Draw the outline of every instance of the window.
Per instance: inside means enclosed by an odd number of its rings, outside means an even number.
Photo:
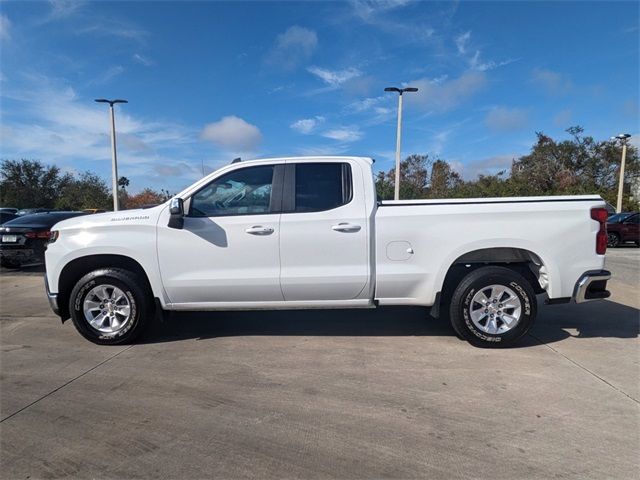
[[[350,165],[345,163],[300,163],[295,165],[295,212],[314,212],[333,209],[346,204],[350,202],[352,197],[351,174]]]
[[[271,199],[274,165],[250,167],[231,172],[215,180],[192,196],[190,204],[190,216],[219,216],[264,214],[270,212]]]
[[[624,220],[624,223],[631,224],[639,224],[640,222],[640,215],[633,215]]]

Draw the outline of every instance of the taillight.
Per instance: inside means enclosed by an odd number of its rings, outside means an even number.
[[[51,236],[51,231],[41,231],[39,232],[29,232],[25,233],[25,237],[32,239],[44,239],[49,240]]]
[[[606,252],[607,244],[607,232],[606,227],[608,215],[608,211],[604,208],[591,208],[591,218],[599,222],[599,230],[596,236],[596,253],[603,256]]]

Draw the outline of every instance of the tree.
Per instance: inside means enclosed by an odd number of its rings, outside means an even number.
[[[419,155],[415,154],[409,156],[401,162],[400,179],[400,199],[415,199],[426,198],[429,175],[429,168],[432,162],[427,155]],[[379,172],[376,179],[376,187],[378,195],[382,199],[393,199],[395,184],[395,167],[387,172]]]
[[[611,203],[615,203],[621,156],[621,147],[618,142],[613,142],[609,140],[597,141],[592,137],[583,135],[584,129],[579,126],[566,129],[572,138],[558,142],[540,132],[537,133],[537,141],[529,154],[521,157],[513,163],[508,181],[516,192],[521,195],[580,194],[599,194]],[[631,183],[640,177],[640,165],[637,149],[629,144],[627,150],[625,183]],[[627,208],[634,208],[633,204],[627,196],[625,203]]]
[[[164,202],[173,196],[168,191],[164,190],[159,191],[159,192],[149,188],[146,188],[136,195],[129,196],[126,208],[140,208],[151,205],[156,205]]]
[[[118,185],[121,189],[126,190],[126,186],[127,188],[130,184],[129,178],[122,176],[118,179]]]
[[[91,172],[87,171],[79,175],[79,178],[70,178],[62,189],[55,203],[56,209],[71,210],[91,208],[104,209],[110,209],[112,204],[112,197],[108,186],[104,180]]]
[[[0,205],[18,208],[38,207],[43,208],[53,208],[60,191],[72,177],[68,175],[60,176],[60,171],[58,167],[45,165],[36,160],[23,159],[19,160],[2,160],[0,167]]]
[[[129,208],[128,205],[129,199],[129,195],[126,189],[129,186],[130,182],[127,177],[121,176],[118,180],[118,185],[120,188],[117,193],[118,197],[118,204],[120,209],[124,209]]]
[[[429,198],[445,198],[450,197],[452,192],[462,184],[462,180],[459,174],[452,169],[450,165],[446,161],[438,159],[432,165],[429,183]]]

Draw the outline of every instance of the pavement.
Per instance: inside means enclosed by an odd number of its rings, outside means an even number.
[[[518,347],[501,350],[476,349],[455,337],[446,321],[429,318],[425,309],[390,308],[360,311],[224,312],[175,315],[150,330],[139,345],[113,347],[97,346],[82,339],[70,322],[63,324],[50,312],[44,294],[41,268],[0,272],[0,476],[5,479],[70,478],[522,478],[636,479],[640,473],[640,352],[638,338],[640,314],[640,248],[621,248],[609,250],[606,264],[613,273],[611,300],[576,305],[540,306],[537,324]]]

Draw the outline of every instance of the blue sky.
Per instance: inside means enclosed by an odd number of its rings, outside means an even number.
[[[382,92],[385,86],[412,85],[421,91],[406,95],[402,154],[425,153],[448,160],[466,178],[503,169],[516,157],[529,151],[538,130],[561,139],[567,126],[584,125],[586,133],[602,139],[621,132],[639,134],[639,2],[423,2],[389,0],[340,2],[59,2],[0,1],[0,158],[36,158],[69,171],[90,170],[110,179],[110,151],[107,109],[93,102],[94,97],[127,98],[130,103],[117,109],[119,173],[130,178],[133,192],[148,186],[177,191],[208,172],[238,156],[245,158],[288,155],[343,154],[373,156],[378,170],[391,168],[394,156],[397,96]]]

